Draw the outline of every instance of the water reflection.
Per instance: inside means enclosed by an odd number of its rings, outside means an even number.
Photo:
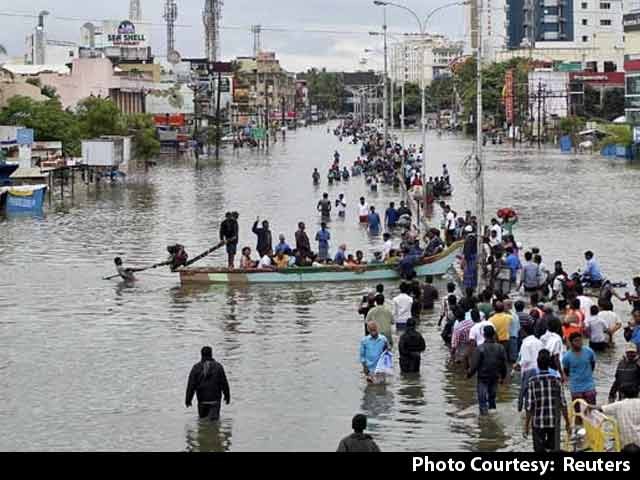
[[[227,452],[231,450],[232,440],[232,423],[231,419],[224,419],[218,422],[214,422],[204,419],[199,419],[195,426],[191,425],[186,428],[186,452],[195,452],[216,453]]]
[[[394,394],[390,385],[376,385],[368,384],[364,389],[362,401],[361,409],[364,414],[373,419],[381,420],[388,416],[394,405]]]

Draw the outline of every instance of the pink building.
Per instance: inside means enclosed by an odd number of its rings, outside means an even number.
[[[108,58],[79,58],[72,61],[71,74],[44,73],[40,75],[41,83],[55,88],[60,98],[64,108],[70,107],[75,108],[79,101],[91,96],[110,98],[115,102],[123,113],[144,113],[145,94],[153,85],[150,75],[143,72],[130,71],[126,72],[114,66]]]

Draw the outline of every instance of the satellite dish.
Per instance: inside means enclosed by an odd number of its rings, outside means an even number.
[[[175,65],[181,62],[181,55],[175,50],[171,50],[168,54],[167,58],[169,63]]]

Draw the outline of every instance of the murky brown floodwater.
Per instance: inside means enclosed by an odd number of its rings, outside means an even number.
[[[249,228],[257,215],[271,220],[274,235],[283,232],[292,240],[297,221],[304,220],[314,232],[319,220],[314,209],[323,189],[314,189],[310,177],[313,166],[325,171],[336,147],[350,163],[358,152],[354,145],[341,144],[321,126],[289,133],[287,143],[274,145],[269,156],[244,151],[235,157],[230,151],[218,165],[163,161],[151,174],[131,177],[126,185],[104,185],[48,211],[44,219],[0,219],[0,432],[0,450],[219,450],[334,451],[340,438],[349,432],[352,414],[362,411],[369,415],[371,432],[384,451],[531,449],[523,439],[515,407],[516,385],[501,390],[497,416],[481,421],[476,416],[474,384],[446,368],[447,353],[435,329],[436,315],[424,319],[421,328],[429,344],[420,378],[397,378],[387,389],[365,387],[357,357],[362,325],[355,308],[366,285],[216,287],[183,289],[174,275],[158,272],[140,275],[142,281],[130,288],[100,279],[110,273],[114,255],[124,255],[131,263],[145,265],[163,258],[166,244],[182,242],[193,256],[218,241],[218,225],[227,209],[240,211],[242,244],[256,246]],[[633,191],[640,182],[640,170],[620,162],[552,153],[516,154],[507,149],[488,152],[487,212],[510,205],[522,213],[517,232],[527,246],[539,245],[549,266],[558,257],[571,269],[581,265],[583,250],[594,249],[607,275],[619,281],[638,273],[640,250],[636,247],[640,210]],[[226,366],[232,389],[232,405],[224,409],[220,427],[199,424],[194,411],[183,407],[186,377],[203,344],[213,344],[215,356]],[[459,170],[471,146],[463,137],[429,137],[430,174],[439,175],[442,163],[447,161],[457,190],[451,203],[461,212],[473,204],[474,192]],[[332,221],[333,247],[345,240],[351,248],[372,251],[382,240],[371,237],[356,224],[355,201],[365,190],[362,178],[328,188],[333,198],[342,191],[350,204],[346,221]],[[597,369],[600,395],[605,398],[620,350],[603,356]],[[383,188],[370,202],[381,208],[399,197],[391,189]],[[223,263],[221,253],[209,262]],[[628,307],[619,308],[626,322]]]

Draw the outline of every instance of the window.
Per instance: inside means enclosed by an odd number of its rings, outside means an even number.
[[[581,4],[581,8],[584,10],[585,10],[589,7],[588,6],[587,2],[582,2]]]
[[[583,26],[587,26],[588,24],[588,23],[587,19],[582,19],[582,24]]]
[[[611,4],[607,2],[600,2],[600,9],[605,9],[607,10],[611,9]]]
[[[600,20],[600,25],[603,26],[611,26],[611,22],[612,23],[610,19],[604,19]]]
[[[582,36],[582,42],[588,42],[588,36]]]

